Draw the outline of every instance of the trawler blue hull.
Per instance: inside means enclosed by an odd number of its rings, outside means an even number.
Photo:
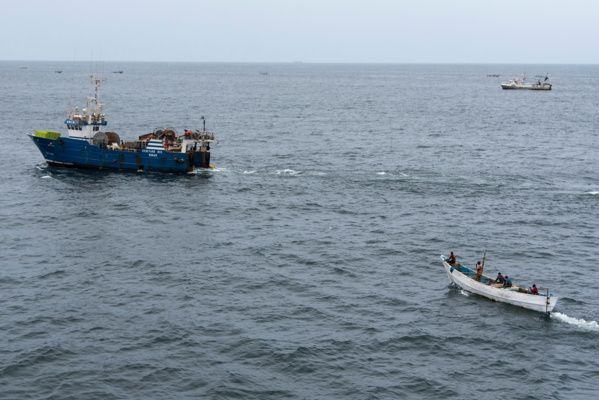
[[[183,135],[178,135],[175,128],[157,129],[139,136],[139,140],[129,141],[122,141],[116,132],[103,131],[107,126],[106,115],[101,111],[104,105],[99,102],[100,85],[107,79],[90,76],[91,82],[95,84],[96,93],[94,98],[89,98],[84,109],[69,110],[65,122],[68,134],[64,137],[60,132],[48,131],[38,131],[28,134],[38,147],[48,164],[52,165],[77,168],[140,171],[138,170],[175,173],[186,173],[199,168],[210,168],[210,144],[219,143],[214,138],[214,134],[205,130],[206,122],[202,115],[203,129],[194,131],[186,129]]]
[[[52,139],[30,135],[33,141],[37,146],[48,164],[52,165],[77,168],[138,171],[140,170],[173,173],[186,173],[198,168],[209,168],[210,156],[209,152],[192,151],[180,153],[176,153],[150,149],[131,150],[127,149],[112,149],[91,144],[85,140],[62,137]]]

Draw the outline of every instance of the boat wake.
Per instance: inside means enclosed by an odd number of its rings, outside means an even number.
[[[460,290],[461,294],[468,297],[471,295],[469,293],[463,290]]]
[[[227,172],[227,168],[210,167],[212,168],[197,168],[187,173],[189,175],[198,175],[209,174],[215,172]]]
[[[556,312],[552,314],[551,313],[551,317],[563,322],[574,325],[581,328],[586,330],[590,330],[599,332],[599,324],[595,321],[587,321],[583,319],[579,319],[567,316],[567,315],[559,313],[560,312]]]

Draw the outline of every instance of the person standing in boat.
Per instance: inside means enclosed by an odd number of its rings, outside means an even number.
[[[476,271],[475,280],[480,282],[482,277],[483,269],[483,267],[480,261],[479,260],[476,266]]]
[[[451,265],[455,265],[456,261],[455,255],[454,255],[452,251],[451,253],[447,260],[447,263]]]

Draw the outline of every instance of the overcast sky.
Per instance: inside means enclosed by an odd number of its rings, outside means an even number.
[[[0,60],[126,61],[255,62],[390,63],[538,63],[599,64],[599,0],[410,0],[246,0],[154,0],[135,1],[125,0],[84,1],[52,0],[0,0]]]

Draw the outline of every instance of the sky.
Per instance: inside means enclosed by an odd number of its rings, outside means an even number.
[[[93,1],[49,0],[0,0],[0,60],[81,61],[256,62],[359,63],[477,63],[536,64],[599,64],[599,0],[367,0],[196,0],[115,0]]]

